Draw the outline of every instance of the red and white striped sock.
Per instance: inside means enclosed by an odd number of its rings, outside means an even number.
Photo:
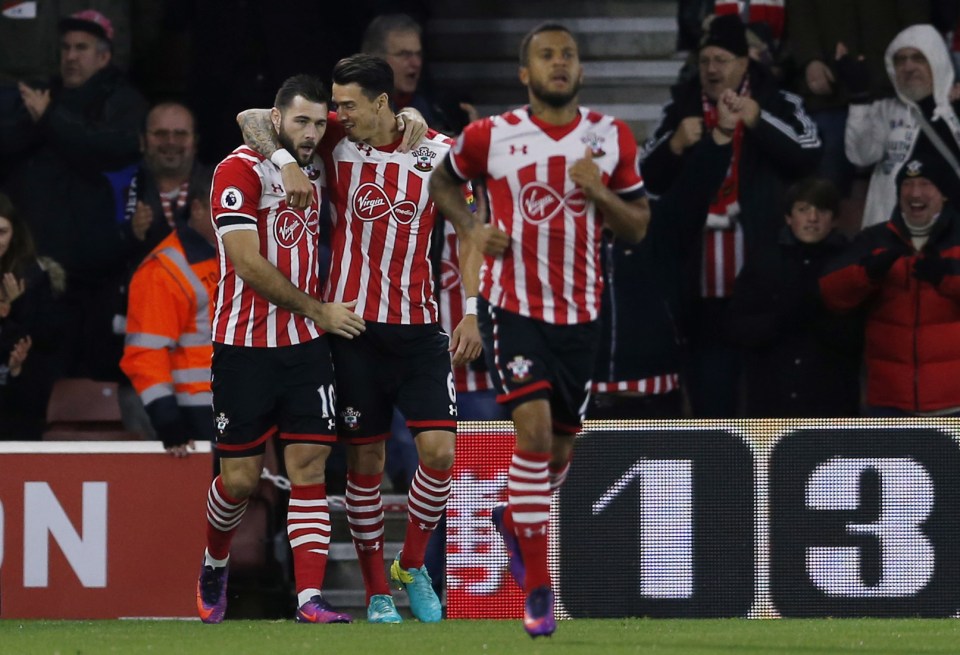
[[[570,467],[571,460],[568,458],[560,467],[556,467],[551,463],[548,468],[549,476],[550,491],[555,492],[563,485],[567,478]]]
[[[508,505],[526,570],[524,590],[528,592],[538,587],[551,585],[547,559],[548,541],[548,529],[551,497],[548,471],[549,453],[527,452],[515,449],[508,474]]]
[[[452,469],[440,470],[430,468],[420,462],[408,494],[408,522],[400,564],[405,569],[423,567],[425,554],[429,540],[444,512],[451,489]]]
[[[232,498],[226,493],[221,476],[218,475],[212,483],[208,493],[206,514],[207,518],[207,527],[206,534],[207,540],[206,561],[207,565],[222,566],[226,563],[234,534],[241,521],[248,504],[246,499],[239,501]]]
[[[382,474],[363,474],[347,471],[346,500],[347,517],[363,577],[366,590],[366,600],[369,605],[370,596],[390,593],[385,571],[383,550],[384,542],[384,516],[380,491]]]
[[[295,485],[291,486],[287,517],[287,531],[293,556],[294,575],[299,606],[310,600],[313,596],[321,593],[327,560],[331,533],[331,524],[325,484]]]

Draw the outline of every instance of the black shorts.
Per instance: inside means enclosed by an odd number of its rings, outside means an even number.
[[[336,410],[334,404],[334,380],[328,338],[324,335],[307,343],[275,348],[258,348],[213,344],[212,377],[215,447],[221,457],[243,457],[264,453],[266,441],[277,432],[284,443],[310,443],[331,444],[336,441]]]
[[[493,380],[498,390],[497,401],[512,410],[527,401],[544,398],[550,402],[554,432],[561,434],[575,434],[579,432],[588,401],[599,338],[599,321],[569,325],[556,325],[522,316],[491,305],[484,298],[478,298],[478,325],[483,339],[484,353]]]
[[[456,395],[451,368],[448,337],[437,324],[417,325],[401,325],[367,322],[365,332],[353,340],[331,336],[331,346],[337,383],[338,427],[341,439],[353,443],[370,443],[387,439],[390,435],[394,405],[403,414],[413,435],[430,430],[456,431],[457,419]]]

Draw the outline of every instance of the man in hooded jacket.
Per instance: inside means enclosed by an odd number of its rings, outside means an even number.
[[[886,69],[896,91],[896,97],[870,102],[864,92],[863,62],[839,61],[843,79],[852,97],[845,133],[845,150],[849,160],[857,166],[874,166],[868,191],[863,221],[863,228],[887,221],[897,204],[896,176],[913,154],[922,150],[943,158],[924,127],[924,122],[946,150],[953,154],[954,162],[943,161],[955,173],[947,182],[952,188],[942,189],[949,198],[960,198],[960,179],[956,172],[956,162],[960,162],[960,104],[950,102],[949,95],[955,76],[949,53],[940,33],[932,25],[914,25],[900,32],[889,45],[885,54]]]

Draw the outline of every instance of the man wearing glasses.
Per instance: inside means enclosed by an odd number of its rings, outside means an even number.
[[[163,102],[152,107],[146,118],[140,140],[143,159],[131,183],[126,202],[126,226],[139,254],[138,261],[172,230],[178,217],[185,218],[188,213],[187,198],[192,198],[198,180],[209,179],[212,169],[196,160],[197,144],[194,114],[188,107],[176,102]]]
[[[365,30],[362,42],[362,52],[380,57],[389,63],[394,73],[394,91],[391,95],[391,101],[395,112],[407,107],[412,107],[420,112],[429,127],[449,135],[459,132],[468,120],[475,120],[477,111],[470,104],[453,102],[426,94],[420,86],[424,57],[421,40],[422,27],[407,14],[383,14],[374,18]]]
[[[696,418],[732,418],[736,416],[739,367],[737,350],[711,327],[720,323],[737,274],[753,250],[775,244],[781,221],[781,204],[785,185],[813,171],[823,150],[814,124],[806,114],[800,97],[779,89],[767,68],[749,59],[745,28],[737,15],[715,17],[705,32],[698,55],[699,76],[673,88],[673,99],[664,109],[662,120],[641,154],[641,168],[648,191],[659,196],[669,190],[690,160],[691,148],[718,126],[717,102],[722,98],[741,119],[729,133],[734,147],[729,171],[710,207],[699,247],[693,248],[685,265],[686,306],[679,320],[689,326],[690,361],[687,377],[693,413]]]

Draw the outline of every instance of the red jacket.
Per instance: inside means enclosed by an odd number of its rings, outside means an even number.
[[[848,311],[864,304],[867,316],[865,347],[867,371],[867,401],[872,406],[896,408],[910,412],[929,412],[960,406],[960,215],[948,204],[944,208],[922,251],[918,252],[913,248],[907,228],[898,209],[891,221],[868,228],[859,234],[846,252],[830,266],[820,280],[821,293],[827,306],[837,311]],[[868,278],[862,262],[864,257],[892,247],[908,250],[908,254],[897,260],[881,282],[873,282]],[[915,262],[935,251],[943,258],[947,266],[946,274],[937,286],[914,277]]]

